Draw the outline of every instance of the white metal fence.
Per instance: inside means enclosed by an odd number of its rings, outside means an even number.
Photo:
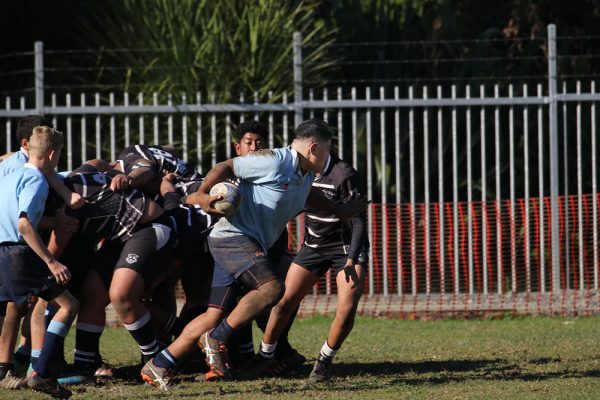
[[[241,98],[238,104],[215,104],[214,97],[197,94],[170,95],[165,104],[154,94],[68,94],[63,98],[44,92],[43,45],[37,42],[35,48],[35,106],[26,104],[24,98],[6,98],[0,119],[4,120],[5,132],[3,148],[15,151],[13,140],[15,118],[34,113],[52,116],[56,127],[66,134],[65,169],[71,169],[89,158],[114,159],[118,151],[131,143],[170,143],[181,147],[184,159],[205,171],[217,162],[232,155],[232,133],[237,123],[250,118],[261,119],[269,125],[269,146],[283,146],[289,143],[295,125],[305,117],[318,117],[328,121],[335,133],[334,147],[341,157],[351,162],[364,178],[367,194],[374,202],[385,206],[425,204],[427,211],[416,224],[431,224],[436,217],[437,237],[425,237],[421,248],[425,261],[401,260],[400,227],[391,234],[388,228],[401,220],[383,211],[369,227],[371,237],[379,236],[381,244],[373,249],[368,281],[370,294],[402,294],[405,282],[411,282],[411,294],[431,292],[431,285],[422,288],[416,283],[420,268],[430,275],[432,269],[450,267],[459,275],[462,267],[468,268],[463,278],[453,280],[452,290],[455,294],[473,292],[474,284],[464,284],[461,279],[473,281],[475,251],[472,227],[475,216],[468,207],[468,255],[464,261],[455,256],[450,262],[446,253],[459,254],[459,203],[508,202],[514,208],[523,198],[528,222],[531,200],[549,198],[549,216],[540,207],[539,226],[526,228],[527,235],[550,236],[549,244],[541,240],[541,252],[551,252],[551,257],[541,257],[541,291],[573,287],[569,279],[561,279],[561,258],[566,260],[566,268],[584,268],[570,261],[573,256],[568,244],[561,247],[560,195],[578,195],[576,229],[583,229],[583,194],[597,193],[597,104],[600,100],[593,81],[584,87],[581,82],[561,82],[557,74],[556,31],[552,24],[548,28],[548,80],[535,85],[428,86],[414,85],[405,90],[367,87],[364,91],[346,87],[319,91],[302,88],[302,52],[299,35],[294,36],[294,98],[290,100],[284,92],[281,103],[263,102]],[[517,245],[529,247],[533,239],[529,237],[519,245],[515,236],[504,242],[498,220],[493,236],[488,236],[483,217],[482,244],[494,242],[497,248],[495,263],[502,268],[502,247],[511,253]],[[598,199],[593,197],[593,232],[589,237],[580,232],[575,236],[582,248],[592,249],[594,270],[598,270]],[[447,214],[429,208],[433,204],[450,206],[453,226],[443,221]],[[439,266],[431,263],[433,241],[439,243]],[[518,287],[499,283],[498,290],[519,291]],[[488,293],[487,280],[481,292]],[[485,268],[494,261],[485,259]],[[408,278],[402,273],[406,264]],[[409,245],[417,247],[416,238]],[[576,262],[583,263],[581,253]],[[374,221],[372,207],[369,218]]]

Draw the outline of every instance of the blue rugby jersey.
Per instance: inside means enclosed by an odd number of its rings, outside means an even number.
[[[280,236],[286,226],[287,222],[303,210],[315,176],[313,172],[307,172],[303,175],[300,168],[297,152],[289,147],[269,150],[262,150],[250,153],[246,156],[234,158],[234,175],[240,179],[239,189],[241,196],[241,201],[237,211],[230,219],[221,218],[214,228],[210,236],[215,238],[245,235],[258,241],[265,252],[271,247]]]
[[[0,243],[11,242],[15,243],[24,241],[18,230],[18,221],[20,216],[24,211],[34,228],[37,228],[43,213],[49,189],[48,184],[42,172],[36,167],[30,164],[25,163],[22,168],[15,169],[12,173],[0,178],[0,186],[4,192],[0,198]]]
[[[0,164],[0,177],[3,177],[13,172],[15,169],[22,168],[24,164],[28,162],[29,158],[27,154],[21,149],[13,154],[2,162]]]

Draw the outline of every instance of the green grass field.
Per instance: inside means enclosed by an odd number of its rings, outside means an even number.
[[[298,376],[245,382],[197,383],[191,375],[184,376],[184,381],[168,394],[130,380],[119,380],[102,385],[73,387],[73,399],[155,399],[172,398],[191,399],[212,397],[247,400],[268,398],[287,399],[315,398],[324,399],[404,399],[493,399],[516,398],[535,399],[600,398],[600,318],[565,319],[561,318],[510,318],[491,320],[402,321],[359,318],[353,332],[336,358],[334,378],[329,384],[307,385],[305,379],[312,368],[308,363],[300,370]],[[323,317],[297,321],[289,337],[293,345],[312,360],[317,354],[324,339],[331,319]],[[112,364],[122,367],[136,363],[139,357],[134,342],[123,329],[107,329],[102,339],[103,356]],[[0,389],[0,399],[42,399],[50,397],[26,390],[10,391]],[[66,349],[72,349],[74,336],[71,331]]]

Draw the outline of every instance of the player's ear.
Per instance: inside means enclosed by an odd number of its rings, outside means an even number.
[[[29,141],[27,139],[23,138],[22,140],[21,138],[20,146],[26,150],[27,152],[29,149]]]
[[[241,154],[241,147],[239,143],[235,143],[234,145],[234,149],[235,149],[237,155],[240,156]]]

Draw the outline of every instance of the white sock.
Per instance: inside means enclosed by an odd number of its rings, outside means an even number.
[[[273,344],[268,344],[263,341],[261,341],[260,349],[259,351],[261,356],[265,358],[272,358],[274,355],[277,345],[277,341]]]
[[[320,354],[324,357],[331,359],[335,357],[336,354],[339,349],[334,349],[329,346],[327,341],[325,341],[321,349]]]

